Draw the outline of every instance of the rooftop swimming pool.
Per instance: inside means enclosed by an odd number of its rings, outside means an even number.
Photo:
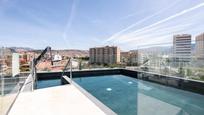
[[[78,78],[74,78],[74,81],[91,94],[115,112],[120,115],[203,115],[204,111],[204,95],[202,95],[170,87],[154,83],[136,79],[136,78],[129,77],[122,75],[107,75],[103,76],[90,76]],[[42,82],[42,86],[47,85]],[[51,82],[55,83],[52,81],[48,81]]]

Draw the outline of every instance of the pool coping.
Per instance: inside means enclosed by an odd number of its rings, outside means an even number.
[[[64,79],[68,82],[74,86],[82,93],[90,100],[98,107],[106,114],[109,115],[117,115],[115,112],[108,107],[95,97],[87,91],[82,87],[79,85],[77,83],[66,76],[67,77],[63,76]]]

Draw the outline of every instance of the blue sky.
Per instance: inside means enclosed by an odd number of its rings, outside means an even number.
[[[204,31],[204,0],[0,0],[0,46],[7,46],[5,47],[15,46],[37,48],[44,48],[48,45],[56,49],[87,49],[94,46],[113,45],[118,45],[123,50],[128,50],[152,44],[167,44],[172,43],[172,36],[175,34],[184,34],[182,33],[192,34],[193,38]]]

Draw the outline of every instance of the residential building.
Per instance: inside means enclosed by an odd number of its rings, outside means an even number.
[[[131,52],[127,51],[128,52],[121,52],[120,55],[120,60],[122,64],[128,64],[130,60],[130,56]]]
[[[94,63],[96,60],[96,48],[90,48],[89,51],[89,63]]]
[[[89,55],[90,57],[89,62],[92,64],[96,63],[97,64],[116,64],[120,63],[120,49],[118,47],[114,46],[106,46],[104,47],[100,47],[90,48],[89,51]]]
[[[199,59],[204,59],[204,33],[201,34],[197,36],[196,37],[196,57]]]
[[[173,53],[175,61],[180,62],[189,62],[191,58],[191,35],[189,34],[181,34],[177,35],[174,35],[173,38]]]
[[[139,64],[139,53],[137,49],[136,51],[132,51],[130,54],[130,63],[131,65],[135,65],[135,66]]]
[[[125,52],[121,52],[121,63],[126,64],[129,66],[137,66],[143,64],[144,58],[145,58],[143,54],[143,53],[138,50],[130,50],[132,51]]]

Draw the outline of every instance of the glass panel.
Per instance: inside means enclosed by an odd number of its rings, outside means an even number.
[[[22,86],[24,82],[26,77],[20,76],[20,73],[16,74],[18,70],[14,70],[15,68],[19,66],[15,64],[18,64],[18,60],[19,60],[17,55],[10,52],[10,50],[6,48],[1,47],[0,50],[0,71],[1,69],[0,76],[1,74],[0,83],[0,114],[2,114],[2,115],[7,113],[13,104],[16,99],[16,98],[19,93]],[[16,58],[18,59],[15,59]]]

